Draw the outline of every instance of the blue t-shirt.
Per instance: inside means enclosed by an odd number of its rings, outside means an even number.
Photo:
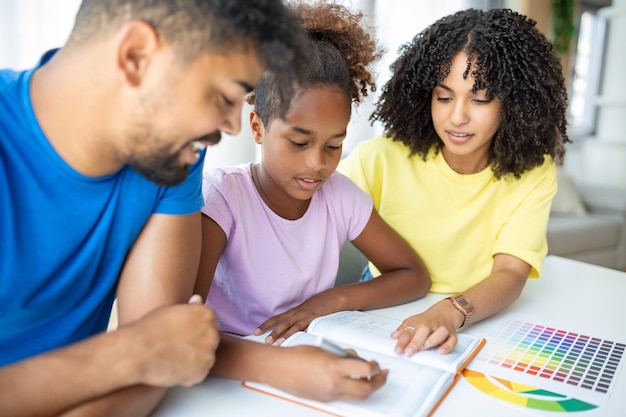
[[[0,366],[83,339],[106,329],[117,286],[118,278],[126,255],[145,224],[153,213],[181,215],[197,212],[203,205],[201,190],[202,159],[192,167],[186,181],[176,187],[159,187],[129,167],[125,167],[115,174],[97,178],[87,177],[77,172],[58,155],[48,141],[36,120],[29,94],[29,83],[34,70],[20,72],[0,70]]]

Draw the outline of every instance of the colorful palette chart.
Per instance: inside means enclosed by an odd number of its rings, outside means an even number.
[[[626,344],[611,341],[519,320],[513,320],[510,324],[499,330],[499,334],[488,338],[487,349],[483,349],[475,359],[515,371],[600,393],[608,393],[626,348]]]
[[[489,395],[507,402],[529,408],[546,411],[559,412],[566,412],[585,411],[592,410],[598,407],[597,405],[533,386],[512,382],[501,378],[491,377],[479,372],[468,369],[463,369],[463,375],[469,383],[483,392]]]

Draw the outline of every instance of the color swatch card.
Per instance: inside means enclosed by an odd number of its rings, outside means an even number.
[[[493,397],[536,410],[569,412],[599,409],[608,402],[614,391],[616,380],[623,366],[626,342],[605,339],[529,321],[507,318],[497,323],[486,337],[487,343],[470,364],[463,374],[470,384]]]

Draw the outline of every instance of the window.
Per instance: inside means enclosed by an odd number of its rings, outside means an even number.
[[[583,1],[580,6],[578,29],[578,35],[573,57],[574,62],[570,88],[570,102],[568,113],[569,130],[572,137],[580,137],[589,136],[595,133],[596,116],[597,112],[594,100],[599,93],[606,23],[606,19],[598,14],[599,7],[595,5],[590,5]]]

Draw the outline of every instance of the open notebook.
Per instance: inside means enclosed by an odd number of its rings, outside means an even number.
[[[267,385],[253,382],[243,382],[245,387],[283,398],[339,416],[380,417],[402,416],[413,417],[430,415],[456,382],[462,370],[483,345],[486,341],[481,338],[461,333],[457,335],[459,340],[453,351],[446,355],[442,355],[433,350],[419,352],[411,358],[407,358],[394,352],[396,341],[389,336],[400,324],[400,320],[393,319],[359,311],[343,311],[315,319],[309,326],[307,333],[299,332],[287,339],[282,346],[309,345],[317,344],[319,335],[345,348],[354,349],[360,357],[376,360],[382,368],[390,370],[386,384],[365,401],[336,401],[324,403],[297,397]]]

